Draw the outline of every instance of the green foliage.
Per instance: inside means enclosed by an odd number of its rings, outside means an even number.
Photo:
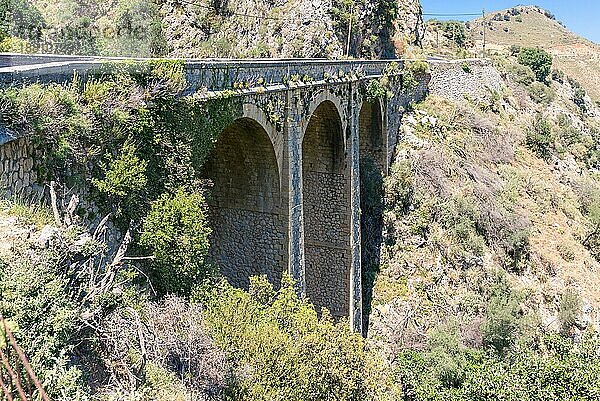
[[[78,346],[77,342],[88,335],[80,320],[81,315],[85,310],[89,317],[97,312],[99,305],[91,300],[89,286],[93,284],[92,272],[82,268],[78,262],[97,253],[100,246],[92,242],[84,249],[74,244],[78,234],[76,230],[72,230],[50,240],[50,246],[46,249],[38,249],[34,252],[30,252],[26,249],[20,250],[12,257],[9,263],[0,262],[0,313],[15,325],[15,336],[20,346],[25,350],[35,372],[52,399],[60,399],[85,400],[87,391],[82,371],[85,367],[73,365],[71,357]],[[102,269],[98,266],[94,266],[98,275]],[[115,288],[108,285],[107,291],[111,291]]]
[[[535,75],[533,71],[529,66],[518,64],[510,64],[507,69],[507,73],[510,78],[516,82],[521,84],[527,86],[533,83],[536,79]]]
[[[147,181],[145,174],[147,166],[147,162],[139,158],[136,154],[136,149],[133,144],[126,142],[121,152],[116,158],[109,154],[106,156],[107,162],[101,165],[104,175],[104,179],[93,179],[92,182],[99,190],[110,198],[116,198],[120,200],[126,199],[126,202],[133,203],[136,199],[140,197],[140,193],[146,189]]]
[[[174,97],[187,86],[182,61],[153,60],[146,62],[128,62],[108,63],[104,65],[102,78],[92,79],[82,85],[76,77],[71,85],[37,84],[0,90],[0,104],[4,111],[0,116],[0,123],[16,131],[30,135],[37,146],[45,149],[38,174],[41,178],[65,183],[69,186],[80,187],[90,181],[95,183],[93,195],[102,212],[117,212],[117,223],[125,230],[132,219],[138,223],[148,210],[150,203],[166,191],[174,192],[181,186],[196,187],[200,169],[222,130],[233,121],[241,106],[235,99],[223,98],[207,103],[193,96]]]
[[[459,48],[464,48],[466,44],[467,35],[464,23],[459,21],[444,21],[442,27],[445,37],[453,41]]]
[[[404,93],[409,93],[418,87],[419,83],[418,78],[429,72],[429,64],[425,61],[421,60],[417,60],[407,64],[403,73],[402,78],[402,89]]]
[[[356,16],[352,14],[355,1],[353,0],[334,0],[331,8],[329,11],[333,18],[333,22],[340,32],[346,31],[347,33],[349,22],[356,23]]]
[[[407,65],[407,70],[411,72],[415,75],[421,75],[425,74],[429,72],[429,65],[426,61],[422,60],[414,60]]]
[[[47,224],[50,224],[53,220],[51,211],[47,206],[33,200],[20,196],[14,196],[10,198],[0,200],[0,214],[17,217],[20,221],[26,224],[32,224],[40,228]]]
[[[466,62],[462,62],[461,65],[462,70],[466,73],[471,73],[471,69],[468,63]]]
[[[486,319],[482,327],[482,331],[485,345],[489,346],[500,353],[504,351],[509,347],[513,345],[519,333],[520,319],[521,315],[520,308],[520,298],[504,284],[502,283],[492,290],[493,294],[488,304],[486,314]]]
[[[545,159],[549,158],[551,150],[554,144],[554,137],[551,130],[550,125],[546,119],[539,113],[534,119],[532,126],[526,129],[526,145],[533,151],[541,157]]]
[[[101,35],[98,39],[100,44],[99,51],[102,55],[140,57],[155,57],[165,55],[167,51],[167,44],[163,32],[162,22],[158,4],[153,1],[143,0],[121,0],[118,4],[114,20],[107,21],[108,25],[103,30],[109,32],[113,35]]]
[[[570,329],[574,326],[578,318],[582,311],[582,302],[578,293],[571,289],[567,289],[561,296],[559,307],[558,316],[561,326],[561,328],[564,334],[568,334]]]
[[[56,53],[61,54],[95,55],[99,53],[96,33],[93,25],[94,21],[88,16],[80,15],[82,16],[74,16],[71,20],[65,21],[65,25],[55,33],[52,39],[53,45],[53,49]]]
[[[587,234],[582,242],[591,252],[597,260],[600,260],[600,194],[600,190],[595,190],[595,198],[591,202],[586,211],[586,215],[589,221]]]
[[[580,346],[575,346],[569,341],[557,336],[548,336],[542,339],[541,347],[548,350],[543,352],[528,345],[519,345],[511,348],[502,359],[491,353],[469,350],[464,352],[464,363],[465,379],[460,385],[455,387],[444,385],[436,376],[437,367],[432,365],[425,354],[414,351],[403,351],[397,358],[399,380],[403,380],[405,399],[419,401],[425,400],[446,401],[523,400],[545,400],[549,399],[572,400],[583,400],[594,399],[600,396],[600,386],[596,378],[600,371],[600,358],[597,352],[599,342],[597,337],[586,338]]]
[[[35,43],[41,38],[42,32],[46,25],[43,17],[36,7],[28,1],[22,0],[4,0],[0,2],[0,42],[7,36],[11,36],[15,38],[21,39],[27,42]]]
[[[213,273],[211,268],[205,261],[209,246],[208,238],[211,232],[207,224],[206,205],[203,195],[199,193],[189,193],[181,188],[173,195],[165,194],[153,203],[152,207],[144,222],[143,231],[140,238],[140,243],[151,251],[154,257],[150,267],[154,277],[155,288],[162,294],[170,293],[189,294],[193,287],[203,280],[211,277]]]
[[[552,62],[552,56],[544,50],[540,48],[522,48],[520,51],[517,59],[518,63],[530,67],[535,74],[536,78],[539,82],[545,82],[551,70]]]
[[[556,95],[553,89],[543,83],[536,81],[527,86],[527,91],[529,95],[536,103],[545,104],[550,104],[554,100]]]
[[[388,89],[382,84],[380,80],[374,79],[369,81],[366,88],[366,98],[369,102],[373,102],[379,99],[386,99],[388,95]]]
[[[401,215],[408,212],[413,200],[413,193],[414,189],[413,184],[413,174],[411,168],[410,162],[407,160],[399,163],[394,163],[391,168],[390,174],[384,179],[385,191],[385,203],[387,208],[394,211],[396,214]]]
[[[457,195],[439,203],[437,213],[440,224],[445,228],[453,239],[453,243],[457,246],[452,251],[457,258],[464,259],[471,255],[482,256],[485,249],[485,240],[478,230],[477,223],[480,217],[479,207],[475,199],[469,197]]]
[[[372,400],[372,391],[367,382],[368,374],[364,341],[360,335],[350,331],[347,322],[334,323],[326,312],[320,319],[312,306],[304,299],[298,299],[293,283],[288,277],[284,277],[280,289],[276,291],[264,276],[251,278],[250,292],[232,288],[224,282],[211,295],[201,297],[206,309],[205,316],[217,345],[228,351],[237,368],[243,369],[247,373],[230,392],[228,400],[288,400],[292,401],[317,400]]]
[[[0,0],[0,43],[8,36],[9,24],[9,12],[10,0]]]

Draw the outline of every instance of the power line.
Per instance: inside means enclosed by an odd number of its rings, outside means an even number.
[[[480,13],[451,13],[447,14],[437,13],[422,13],[423,16],[437,16],[444,17],[463,16],[479,16],[482,14]]]

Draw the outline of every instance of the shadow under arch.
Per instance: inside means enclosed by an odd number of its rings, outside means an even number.
[[[350,249],[350,222],[351,218],[350,195],[350,176],[345,149],[344,127],[338,108],[331,100],[323,100],[314,110],[305,129],[302,144],[302,174],[304,226],[306,294],[319,311],[321,307],[326,307],[334,317],[348,316],[349,309],[351,256]]]
[[[380,267],[380,255],[383,238],[382,231],[383,226],[384,196],[383,181],[387,157],[386,142],[382,106],[379,100],[364,101],[361,107],[359,115],[360,184],[361,230],[361,272],[363,295],[363,335],[367,335],[374,283]]]
[[[287,263],[285,244],[287,224],[281,198],[280,173],[275,150],[271,139],[263,125],[254,119],[242,116],[225,128],[219,137],[204,167],[204,176],[212,181],[212,188],[208,197],[210,223],[213,230],[209,255],[210,262],[215,264],[232,285],[241,288],[247,289],[249,285],[249,278],[254,275],[266,274],[270,282],[279,287],[282,275]]]

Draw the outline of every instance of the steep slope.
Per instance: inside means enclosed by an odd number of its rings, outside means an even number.
[[[585,107],[577,106],[572,100],[575,89],[568,81],[555,80],[545,86],[546,96],[540,98],[532,88],[518,83],[518,74],[509,60],[500,73],[505,77],[498,90],[488,88],[485,96],[473,97],[466,88],[462,97],[451,91],[452,84],[442,87],[403,118],[397,155],[386,183],[386,205],[381,270],[375,281],[368,337],[393,361],[397,361],[406,349],[433,350],[442,336],[447,356],[461,349],[495,349],[501,353],[515,344],[539,344],[542,337],[557,332],[578,341],[588,333],[597,331],[600,324],[600,293],[598,289],[599,250],[600,198],[600,116],[598,108],[588,99]],[[472,68],[464,62],[464,74],[474,74]],[[444,365],[440,370],[457,368]]]
[[[362,0],[354,2],[343,0],[293,0],[287,1],[251,0],[211,1],[171,0],[112,0],[105,2],[90,0],[79,2],[72,0],[60,0],[55,2],[36,0],[32,3],[22,0],[10,0],[8,4],[9,38],[3,42],[0,34],[0,51],[41,52],[75,54],[94,54],[116,56],[158,57],[225,57],[229,58],[308,57],[337,58],[347,56],[371,58],[393,58],[397,49],[419,42],[422,30],[421,8],[419,0]],[[0,33],[3,24],[0,19]]]
[[[505,53],[513,46],[529,47],[538,46],[548,51],[554,57],[554,67],[564,71],[567,75],[577,80],[588,92],[593,99],[600,100],[600,46],[571,32],[563,25],[549,12],[534,6],[518,6],[513,8],[491,13],[486,16],[486,25],[485,33],[487,49],[493,52]],[[481,49],[483,45],[484,24],[482,18],[474,20],[467,24],[473,41],[473,49]]]

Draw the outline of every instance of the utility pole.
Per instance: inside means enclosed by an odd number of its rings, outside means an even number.
[[[485,9],[482,10],[483,24],[483,54],[485,58],[486,50],[486,34],[487,26],[485,18]]]
[[[354,2],[351,7],[350,13],[350,17],[349,24],[347,41],[346,50],[346,56],[349,57],[350,43],[352,29],[352,25],[354,12]]]

